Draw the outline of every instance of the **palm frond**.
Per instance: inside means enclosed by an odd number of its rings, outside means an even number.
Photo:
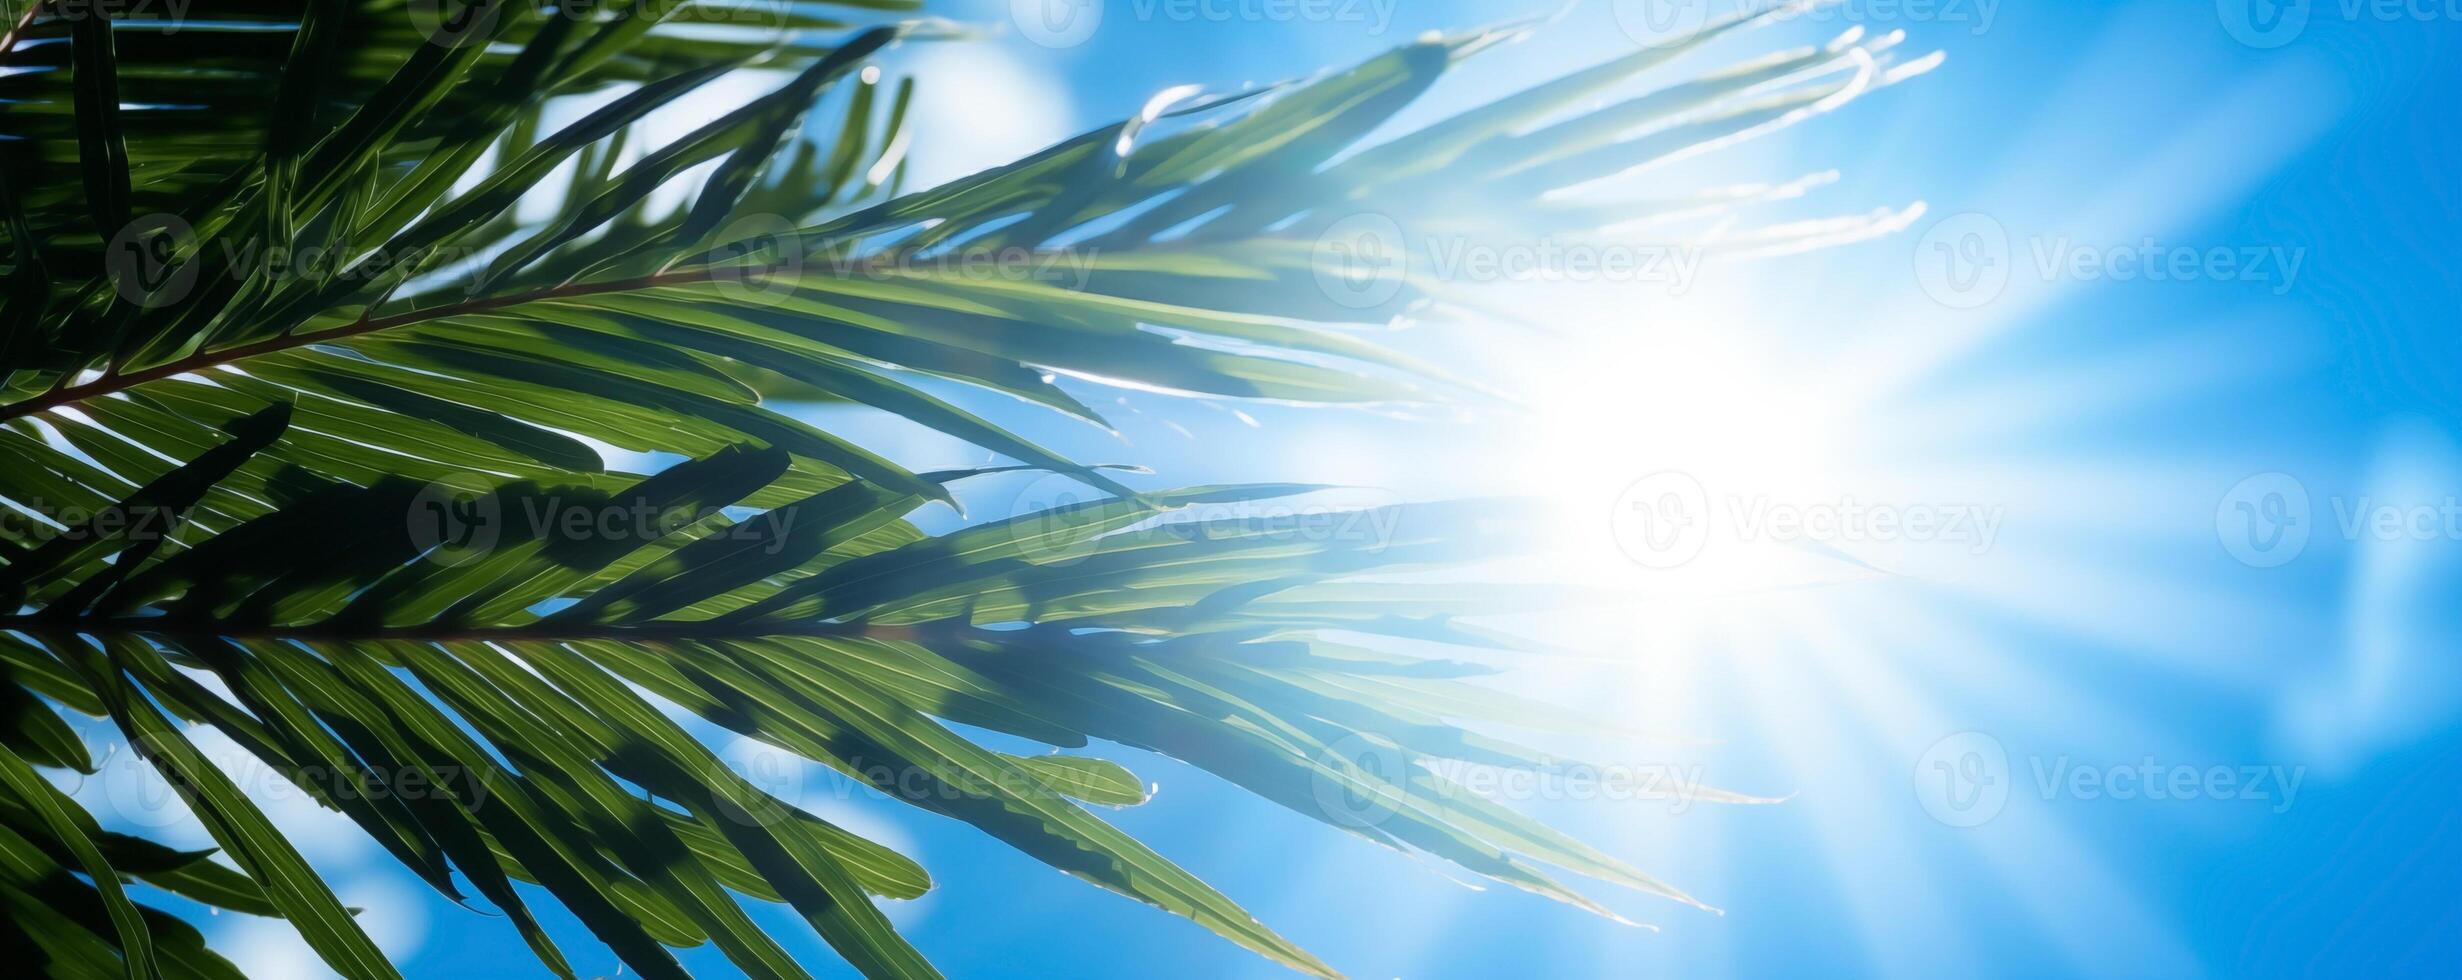
[[[297,875],[297,862],[247,801],[192,766],[196,750],[152,705],[221,731],[354,820],[449,896],[457,868],[523,925],[550,966],[561,962],[501,879],[472,874],[474,864],[543,885],[576,910],[629,893],[677,928],[657,941],[709,939],[750,969],[779,962],[767,941],[747,932],[720,889],[793,903],[849,959],[876,975],[928,975],[861,895],[920,895],[921,869],[744,783],[636,691],[648,691],[711,722],[816,759],[882,792],[966,821],[1069,873],[1170,910],[1295,967],[1326,969],[1204,884],[1068,800],[1141,802],[1135,778],[1099,759],[1027,760],[981,749],[935,719],[972,724],[1074,750],[1097,738],[1183,757],[1291,808],[1388,844],[1421,848],[1498,879],[1597,910],[1518,855],[1673,895],[1642,873],[1499,807],[1440,785],[1416,763],[1443,757],[1528,768],[1552,765],[1539,752],[1463,735],[1368,689],[1342,689],[1342,650],[1300,630],[1209,631],[1256,601],[1367,575],[1458,563],[1507,550],[1528,531],[1495,502],[1416,507],[1378,525],[1422,530],[1342,541],[1264,518],[1161,519],[1193,507],[1284,497],[1307,486],[1212,488],[1094,501],[895,545],[869,539],[923,499],[857,482],[739,520],[726,513],[788,472],[786,453],[746,447],[679,465],[616,493],[508,482],[451,502],[485,543],[423,540],[422,507],[438,494],[408,481],[298,486],[301,497],[130,576],[119,561],[154,543],[106,533],[67,535],[90,578],[56,571],[73,561],[33,556],[5,642],[81,704],[99,703],[159,763],[255,880]],[[319,951],[343,957],[359,943],[322,894],[268,892],[274,907],[333,931]],[[209,453],[121,503],[136,511],[237,467]],[[644,536],[571,536],[557,509],[658,516]],[[593,928],[640,970],[661,969],[655,946],[602,918]],[[483,785],[468,798],[335,791],[364,779],[450,787]],[[1378,737],[1411,765],[1383,772],[1355,764],[1340,743]],[[288,416],[281,408],[245,421],[222,449],[255,450]],[[1393,811],[1369,822],[1323,805],[1329,786]],[[231,706],[176,668],[212,671],[240,702]],[[399,670],[440,699],[430,706],[392,676]],[[1181,619],[1188,635],[1155,632],[1157,612]],[[1363,672],[1412,672],[1413,661],[1390,659]],[[1454,685],[1420,677],[1433,696]]]
[[[1485,397],[1478,385],[1365,339],[1360,328],[1448,298],[1447,283],[1410,277],[1370,303],[1323,286],[1323,238],[1360,213],[1424,232],[1493,239],[1533,225],[1588,234],[1607,222],[1751,201],[1748,190],[1576,211],[1557,202],[1567,189],[1798,122],[1928,67],[1891,61],[1896,35],[1780,53],[1596,108],[1575,107],[1769,13],[1743,16],[1373,145],[1362,145],[1461,59],[1520,35],[1509,28],[1420,41],[1351,69],[1226,98],[1176,91],[1129,119],[947,186],[901,192],[907,89],[872,64],[891,45],[957,36],[891,0],[790,4],[769,24],[676,22],[703,4],[619,3],[580,17],[526,3],[339,0],[219,6],[165,44],[160,25],[65,17],[22,3],[0,55],[0,173],[9,283],[0,328],[0,505],[38,520],[0,523],[0,894],[49,967],[67,975],[231,975],[189,928],[131,899],[125,879],[232,910],[284,916],[344,976],[393,971],[305,861],[192,741],[187,724],[214,728],[360,827],[443,895],[495,904],[557,976],[574,972],[513,883],[535,883],[641,974],[683,976],[669,948],[710,944],[754,976],[805,975],[737,900],[786,902],[866,976],[935,976],[874,906],[931,886],[914,861],[777,799],[730,771],[663,708],[775,745],[1308,973],[1333,970],[1081,804],[1142,804],[1139,778],[1094,756],[1001,754],[950,725],[974,726],[1073,751],[1104,741],[1178,757],[1313,819],[1606,915],[1549,868],[1692,901],[1637,869],[1450,782],[1445,761],[1559,773],[1565,762],[1459,723],[1528,724],[1534,707],[1471,682],[1466,664],[1369,650],[1340,639],[1369,634],[1473,649],[1518,643],[1464,621],[1518,598],[1393,578],[1507,554],[1532,536],[1510,501],[1410,505],[1373,516],[1376,538],[1306,534],[1248,508],[1317,488],[1273,485],[1140,491],[935,393],[954,382],[1104,425],[1072,388],[1096,384],[1309,403],[1441,402]],[[984,471],[915,473],[788,410],[793,401],[870,405],[1106,492],[1101,498],[929,537],[905,517]],[[91,767],[60,709],[108,717],[181,793],[235,868],[105,832],[36,770]],[[1888,212],[1730,235],[1739,251],[1848,239],[1892,226]],[[986,260],[1053,262],[1083,271],[1075,283],[970,272]],[[648,475],[610,471],[594,443],[687,458]],[[589,533],[527,514],[648,514],[634,533]],[[725,76],[763,79],[767,93],[731,107],[691,101]],[[654,121],[688,108],[702,124],[653,146]]]

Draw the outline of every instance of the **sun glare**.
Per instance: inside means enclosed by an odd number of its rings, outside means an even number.
[[[1532,403],[1531,437],[1515,448],[1528,490],[1551,500],[1566,547],[1583,558],[1581,568],[1565,570],[1580,581],[1650,596],[1714,597],[1798,586],[1841,570],[1838,558],[1801,545],[1822,535],[1802,533],[1795,523],[1835,511],[1839,461],[1851,457],[1842,442],[1854,429],[1853,409],[1828,393],[1781,349],[1720,325],[1748,321],[1732,310],[1698,309],[1640,327],[1584,329],[1543,357],[1554,369],[1527,387]]]

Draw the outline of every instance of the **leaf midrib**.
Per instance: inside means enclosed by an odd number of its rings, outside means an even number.
[[[347,326],[314,333],[288,333],[253,343],[202,352],[139,371],[110,373],[81,384],[58,386],[40,396],[0,406],[0,423],[157,381],[258,357],[347,339],[419,323],[562,298],[646,289],[707,279],[706,270],[672,271],[606,282],[561,285],[401,312],[383,317],[365,317]],[[767,274],[767,268],[752,275]]]
[[[315,624],[296,626],[233,626],[208,622],[181,622],[158,617],[117,617],[97,619],[35,615],[0,616],[0,631],[70,631],[90,635],[144,635],[187,638],[214,638],[238,641],[486,643],[491,642],[577,642],[599,640],[626,640],[640,642],[700,642],[771,637],[848,637],[912,641],[922,639],[932,630],[920,625],[889,625],[864,622],[768,622],[730,623],[695,621],[630,624],[555,623],[552,628],[533,626],[469,626],[434,624],[394,627]]]

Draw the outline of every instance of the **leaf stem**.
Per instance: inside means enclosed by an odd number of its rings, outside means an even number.
[[[34,21],[50,4],[53,0],[38,0],[32,4],[15,24],[9,28],[4,36],[0,36],[0,59],[4,59],[13,52],[16,45],[29,29]]]
[[[0,630],[98,635],[115,634],[249,641],[352,642],[399,641],[441,643],[507,642],[563,642],[617,639],[637,642],[698,641],[776,637],[857,637],[893,640],[916,640],[926,633],[923,627],[852,622],[759,623],[657,622],[638,624],[566,624],[496,627],[432,624],[404,627],[362,627],[316,624],[293,627],[234,627],[161,618],[66,619],[35,614],[0,617]]]
[[[310,334],[285,334],[248,344],[202,352],[138,371],[106,374],[81,384],[56,387],[39,396],[0,406],[0,423],[182,374],[191,373],[251,358],[349,338],[428,321],[546,300],[683,284],[709,277],[705,268],[593,283],[565,284],[528,291],[469,300],[377,317],[366,316],[346,326]]]

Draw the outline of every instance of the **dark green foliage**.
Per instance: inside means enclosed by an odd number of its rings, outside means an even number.
[[[1797,52],[1583,113],[1567,110],[1750,17],[1526,91],[1374,147],[1356,145],[1503,30],[1418,42],[1348,70],[1232,98],[1192,96],[948,186],[901,192],[908,86],[867,69],[882,50],[957,36],[891,0],[764,6],[769,22],[675,23],[708,6],[638,0],[567,11],[507,0],[251,0],[200,7],[175,32],[13,0],[1,66],[0,506],[0,563],[0,936],[52,976],[234,976],[188,926],[142,903],[138,883],[236,912],[284,917],[343,976],[394,973],[312,868],[190,738],[210,726],[352,821],[442,894],[496,907],[554,975],[574,976],[512,883],[536,883],[641,975],[681,976],[669,948],[711,943],[752,976],[804,975],[738,901],[785,902],[867,976],[934,976],[873,904],[930,888],[914,861],[777,799],[730,770],[645,694],[991,835],[1073,876],[1175,913],[1302,972],[1333,971],[1083,805],[1143,804],[1143,780],[1087,755],[1014,756],[977,745],[952,722],[1078,751],[1104,741],[1169,754],[1334,827],[1594,910],[1542,865],[1682,898],[1636,869],[1445,781],[1437,760],[1547,770],[1555,760],[1459,725],[1563,723],[1466,681],[1476,667],[1356,647],[1335,634],[1512,649],[1514,641],[1458,621],[1497,608],[1501,592],[1378,583],[1376,576],[1474,562],[1524,545],[1531,525],[1511,502],[1430,503],[1359,517],[1388,534],[1331,536],[1256,516],[1256,505],[1316,488],[1248,485],[1143,493],[930,392],[951,381],[1101,424],[1055,373],[1183,392],[1328,404],[1480,398],[1475,386],[1364,340],[1355,329],[1435,300],[1445,284],[1414,278],[1365,303],[1326,287],[1318,244],[1355,214],[1473,237],[1503,235],[1500,216],[1575,223],[1540,195],[1828,107],[1886,80],[1886,40]],[[978,472],[917,473],[780,408],[823,399],[878,408],[1102,491],[1091,501],[927,537],[904,518]],[[39,771],[94,768],[65,711],[106,718],[178,791],[231,864],[106,831]],[[659,146],[641,123],[735,72],[773,87]],[[966,256],[1070,257],[1082,282],[966,274]],[[654,474],[611,472],[588,440],[687,458]],[[539,514],[643,515],[620,531],[528,519]]]

